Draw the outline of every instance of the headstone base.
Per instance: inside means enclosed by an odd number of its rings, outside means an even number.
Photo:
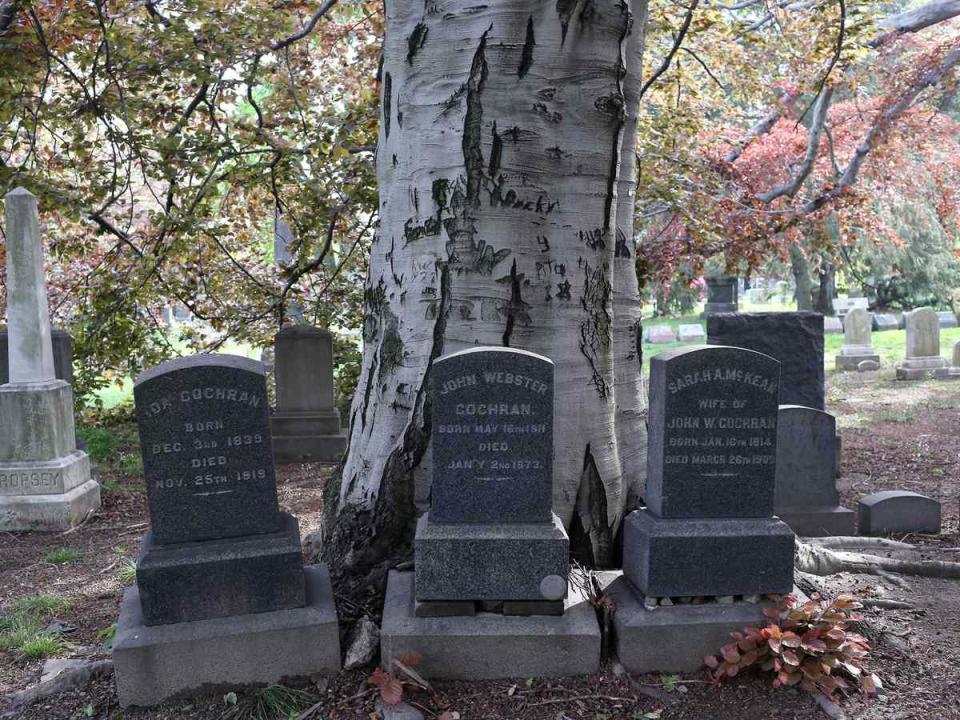
[[[702,319],[711,314],[726,313],[738,313],[738,303],[706,303],[703,311],[700,316]]]
[[[545,597],[540,588],[544,579],[557,576],[565,582],[569,568],[569,539],[559,518],[554,514],[552,523],[522,524],[438,524],[430,521],[429,513],[424,513],[418,521],[415,540],[416,596],[418,601],[490,600],[495,601],[556,600],[556,597]]]
[[[565,602],[565,613],[560,616],[510,616],[481,612],[473,617],[417,617],[414,612],[414,572],[393,572],[388,577],[381,633],[381,664],[388,667],[392,659],[414,655],[421,656],[416,670],[428,678],[474,680],[534,677],[559,677],[597,673],[600,668],[601,634],[595,611],[585,598],[571,595]]]
[[[936,369],[933,374],[934,379],[944,381],[960,381],[960,367],[951,367],[945,368]]]
[[[27,531],[65,531],[83,521],[100,507],[100,486],[94,479],[90,479],[65,493],[18,495],[0,495],[0,532]]]
[[[836,371],[857,371],[859,368],[859,363],[865,361],[877,362],[877,366],[881,364],[880,357],[878,354],[870,354],[866,355],[836,355]]]
[[[78,449],[69,454],[53,460],[44,461],[0,462],[0,497],[11,494],[27,495],[32,494],[54,495],[68,492],[92,479],[91,463],[88,455]]]
[[[785,510],[778,509],[777,514],[797,535],[804,537],[816,537],[849,536],[855,535],[855,512],[847,508],[838,506],[834,508]]]
[[[143,621],[138,588],[134,586],[125,590],[113,645],[117,690],[121,706],[153,706],[169,699],[220,688],[233,688],[245,684],[270,685],[289,678],[336,673],[340,668],[339,632],[329,574],[324,564],[305,567],[307,606],[299,608],[159,626],[146,626]]]
[[[156,543],[150,531],[144,537],[140,559],[137,564],[137,580],[144,624],[152,626],[203,620],[219,617],[243,615],[302,607],[306,603],[299,528],[296,517],[283,513],[281,531],[274,533],[165,545]]]
[[[777,605],[770,600],[755,604],[743,601],[726,604],[711,603],[698,605],[680,604],[648,610],[644,607],[644,597],[632,587],[625,577],[619,576],[606,589],[617,610],[612,621],[618,659],[628,672],[636,674],[655,672],[695,672],[702,668],[704,656],[718,653],[720,648],[731,641],[730,632],[742,630],[745,626],[763,626],[768,622],[762,610]]]
[[[795,533],[778,518],[736,519],[670,519],[657,517],[648,511],[633,511],[624,521],[623,558],[624,575],[644,594],[655,597],[787,593],[793,589],[794,549]]]
[[[901,380],[912,381],[930,379],[934,370],[947,367],[947,362],[945,358],[938,356],[931,357],[909,358],[900,362],[896,367],[896,379]]]
[[[271,429],[273,437],[274,459],[277,464],[318,462],[338,462],[346,449],[347,439],[346,433],[341,430],[339,414],[335,410],[329,413],[276,413],[271,416]]]

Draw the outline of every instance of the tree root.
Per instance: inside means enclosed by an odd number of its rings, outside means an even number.
[[[884,538],[857,536],[836,536],[832,537],[806,538],[805,542],[826,548],[837,549],[843,549],[853,547],[873,547],[892,550],[911,551],[918,550],[917,546],[907,543],[890,540]]]
[[[95,678],[108,676],[113,673],[113,662],[108,660],[90,662],[78,667],[68,668],[51,679],[16,693],[9,697],[12,711],[33,703],[39,700],[51,697],[75,688],[83,687]]]
[[[918,576],[960,579],[960,563],[934,560],[907,560],[850,552],[832,550],[809,543],[797,541],[795,552],[795,567],[801,571],[816,575],[831,575],[843,572],[858,573],[884,576],[888,573],[909,574]]]

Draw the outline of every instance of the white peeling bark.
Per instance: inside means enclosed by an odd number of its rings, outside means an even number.
[[[505,345],[541,353],[556,362],[556,406],[554,511],[589,538],[594,561],[607,564],[624,509],[642,486],[646,440],[639,337],[640,314],[633,241],[636,117],[647,0],[501,0],[471,5],[453,0],[386,0],[387,26],[382,74],[382,113],[378,157],[381,225],[370,256],[362,375],[352,406],[350,444],[341,475],[334,520],[326,535],[333,539],[344,517],[359,514],[373,520],[372,534],[383,530],[386,522],[411,522],[413,474],[428,475],[429,404],[426,381],[436,357],[476,345]]]

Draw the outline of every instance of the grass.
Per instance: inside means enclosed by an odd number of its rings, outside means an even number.
[[[122,562],[120,568],[120,580],[126,585],[132,583],[136,578],[137,562],[131,558],[125,558]]]
[[[43,627],[53,616],[71,607],[71,601],[63,596],[48,594],[27,597],[16,600],[11,607],[11,614],[0,619],[0,650],[17,650],[31,658],[44,658],[58,653],[64,649],[65,643],[59,634],[46,632]]]
[[[78,551],[72,548],[56,548],[48,553],[45,558],[47,562],[55,564],[66,564],[76,562],[82,559],[83,555]]]
[[[230,707],[221,715],[221,720],[275,720],[279,718],[289,718],[298,716],[316,701],[315,697],[306,691],[289,688],[281,685],[273,685],[268,687],[256,689],[238,700],[237,693],[229,693],[224,697]]]

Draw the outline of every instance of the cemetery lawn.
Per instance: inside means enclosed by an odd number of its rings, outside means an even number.
[[[36,654],[109,660],[108,644],[123,588],[133,581],[133,565],[147,521],[145,495],[132,425],[84,432],[91,452],[96,448],[104,491],[102,511],[72,532],[60,534],[0,533],[0,719],[10,694],[36,684],[44,661]],[[960,383],[897,383],[889,363],[878,373],[827,373],[828,409],[837,415],[843,438],[843,472],[839,482],[842,504],[852,508],[861,496],[884,489],[906,489],[929,495],[943,502],[943,527],[940,536],[908,536],[907,541],[921,544],[924,558],[960,561],[960,507]],[[732,680],[719,689],[704,681],[703,675],[622,677],[608,662],[600,675],[571,679],[518,678],[508,681],[434,683],[435,693],[415,692],[408,699],[426,709],[426,718],[437,719],[448,708],[466,719],[581,720],[713,720],[717,718],[819,720],[826,717],[810,698],[794,690],[773,690],[768,681],[749,676]],[[866,610],[861,628],[875,648],[868,667],[880,675],[887,694],[868,703],[854,697],[841,702],[847,718],[869,720],[960,720],[960,689],[955,682],[960,661],[960,581],[911,577],[897,578],[845,574],[817,580],[828,594],[851,591],[862,597],[904,601],[912,607],[898,610]],[[238,706],[226,705],[222,691],[187,702],[146,710],[119,711],[111,676],[33,704],[14,717],[35,720],[136,718],[146,720],[247,718],[255,700],[270,696],[237,689]],[[308,718],[375,719],[375,698],[367,669],[345,672],[318,685],[307,682],[292,700],[301,712],[318,702],[320,712]],[[319,465],[279,467],[278,478],[281,507],[298,515],[304,539],[319,528],[323,484],[333,467]],[[32,623],[30,637],[11,637],[12,620]],[[63,635],[52,633],[54,620],[63,624]],[[357,608],[340,607],[341,614],[358,615]],[[877,333],[875,341],[894,333]]]

